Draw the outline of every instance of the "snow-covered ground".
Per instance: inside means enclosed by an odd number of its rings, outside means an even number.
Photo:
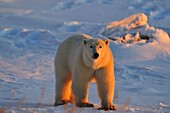
[[[170,40],[168,35],[170,35],[170,0],[86,0],[5,0],[0,0],[0,113],[3,108],[10,113],[29,111],[30,112],[69,112],[73,111],[86,113],[87,112],[105,112],[96,110],[96,108],[100,105],[100,101],[97,97],[96,83],[92,83],[90,87],[89,101],[95,104],[95,108],[77,108],[73,105],[54,107],[55,82],[53,61],[58,45],[70,35],[81,33],[86,33],[94,37],[106,37],[111,39],[111,46],[115,59],[115,73],[116,83],[114,103],[118,106],[118,111],[108,111],[111,112],[141,112],[166,113],[170,112]],[[142,20],[138,18],[133,19],[130,15],[142,13],[147,16]]]

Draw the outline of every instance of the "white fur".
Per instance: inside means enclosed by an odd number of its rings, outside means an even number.
[[[95,79],[97,83],[99,98],[100,96],[102,106],[112,105],[112,101],[114,96],[114,86],[115,82],[114,77],[114,71],[113,58],[112,53],[109,47],[110,40],[104,40],[92,38],[87,35],[83,34],[81,35],[76,35],[72,36],[67,39],[59,46],[58,51],[55,58],[55,62],[56,84],[56,95],[55,102],[56,104],[60,102],[62,100],[72,100],[74,95],[75,99],[74,100],[78,106],[83,103],[88,103],[88,92],[89,82],[93,79]],[[98,53],[99,55],[98,59],[93,59],[92,57],[94,53]]]

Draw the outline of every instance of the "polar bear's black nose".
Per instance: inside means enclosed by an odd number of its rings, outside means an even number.
[[[94,53],[92,57],[93,59],[97,59],[99,56],[99,54],[98,53]]]

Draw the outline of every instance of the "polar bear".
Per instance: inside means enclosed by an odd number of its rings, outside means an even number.
[[[114,95],[114,86],[115,84],[114,71],[113,56],[111,51],[109,47],[110,41],[107,39],[104,40],[96,38],[93,38],[85,34],[82,34],[78,35],[74,35],[65,40],[59,47],[55,58],[55,65],[56,89],[55,106],[62,105],[66,104],[70,102],[74,102],[75,103],[77,107],[93,107],[94,105],[88,102],[88,92],[89,82],[94,78],[97,84],[98,94],[101,100],[101,108],[98,109],[107,110],[114,110],[117,108],[116,107],[112,102]]]

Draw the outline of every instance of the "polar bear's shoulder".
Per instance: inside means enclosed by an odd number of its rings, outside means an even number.
[[[80,40],[87,39],[91,39],[93,38],[86,34],[77,34],[79,35],[74,35],[68,38],[68,39],[73,40]]]
[[[74,43],[72,44],[78,43],[76,44],[80,43],[78,44],[82,43],[83,40],[87,39],[91,39],[93,38],[88,35],[84,34],[79,34],[77,35],[73,35],[66,39],[61,45],[66,44],[67,44],[71,43],[69,44]]]

